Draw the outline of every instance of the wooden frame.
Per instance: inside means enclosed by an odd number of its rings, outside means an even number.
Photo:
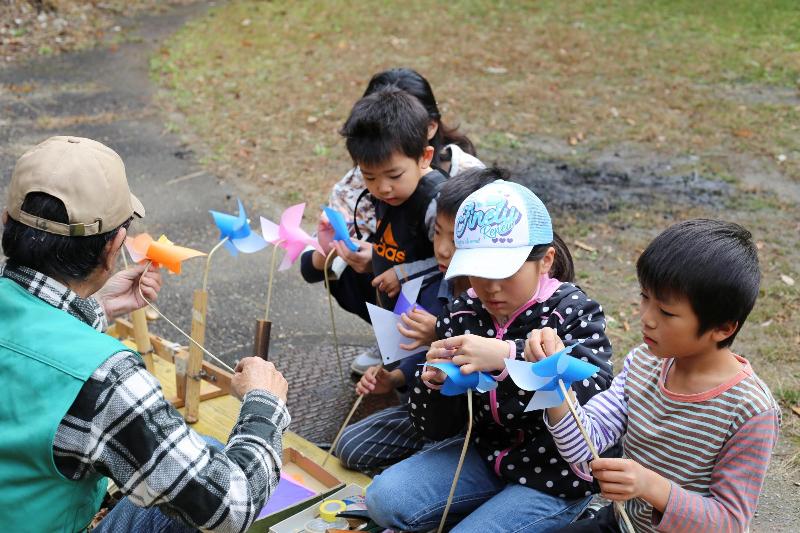
[[[226,395],[231,394],[231,373],[203,359],[200,353],[200,364],[197,371],[190,372],[190,350],[185,346],[178,345],[146,331],[144,337],[139,324],[139,332],[131,321],[119,317],[108,329],[106,333],[121,340],[131,340],[141,352],[140,343],[136,342],[137,336],[141,340],[146,339],[150,345],[148,350],[147,343],[143,342],[145,353],[142,354],[148,367],[146,356],[150,356],[151,362],[153,353],[163,360],[175,366],[177,396],[168,398],[175,408],[186,407],[186,421],[192,424],[198,420],[199,406],[200,402]],[[200,382],[205,381],[211,387],[205,387],[206,391],[201,393]],[[193,389],[197,393],[194,397],[189,391]],[[148,368],[152,373],[152,361]],[[190,413],[194,413],[193,418]]]

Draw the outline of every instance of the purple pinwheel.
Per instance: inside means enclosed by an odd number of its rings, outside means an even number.
[[[259,251],[266,247],[267,243],[262,236],[252,232],[241,200],[237,199],[239,211],[237,216],[235,216],[211,210],[210,213],[221,234],[220,239],[227,239],[224,245],[231,255],[235,257],[239,252],[246,253],[254,253]]]
[[[518,387],[527,391],[536,391],[532,399],[526,407],[525,412],[553,407],[561,405],[565,399],[560,387],[559,380],[563,382],[565,388],[569,388],[573,382],[589,378],[600,370],[596,366],[568,355],[577,344],[574,344],[540,361],[533,363],[515,360],[506,360],[506,366],[509,376]]]
[[[451,362],[440,362],[436,363],[425,363],[425,366],[436,368],[443,371],[447,376],[441,388],[440,393],[446,396],[454,396],[462,394],[466,392],[470,389],[483,393],[488,392],[497,388],[497,381],[488,374],[481,372],[474,372],[466,375],[461,373],[460,367]]]
[[[278,269],[280,271],[288,269],[297,259],[307,246],[312,246],[321,253],[323,252],[317,240],[309,235],[300,227],[305,206],[305,202],[286,209],[281,215],[280,224],[275,224],[261,216],[262,233],[265,240],[274,245],[285,249],[286,253]]]

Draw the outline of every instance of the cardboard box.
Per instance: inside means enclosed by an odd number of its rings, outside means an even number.
[[[277,523],[270,527],[269,533],[299,533],[304,531],[305,524],[318,516],[318,503],[325,499],[327,500],[334,499],[342,500],[355,495],[363,495],[365,488],[355,484],[351,484],[334,492],[321,500],[310,505],[284,520]]]
[[[300,481],[302,485],[316,493],[315,495],[275,512],[255,521],[247,533],[266,533],[271,526],[295,514],[306,507],[312,506],[345,486],[342,482],[321,466],[307,458],[303,454],[292,448],[285,448],[283,452],[283,463],[282,472],[294,479]]]

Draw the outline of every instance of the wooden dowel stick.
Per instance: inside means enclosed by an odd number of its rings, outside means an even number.
[[[333,452],[341,437],[350,420],[356,411],[363,399],[364,399],[365,395],[360,395],[358,397],[344,421],[329,449],[321,465],[324,467]]]
[[[329,275],[330,264],[335,254],[335,250],[331,250],[327,256],[324,266],[324,273],[325,287],[327,291],[327,295],[329,307],[330,318],[334,340],[335,352],[341,381],[345,384],[345,379],[342,360],[340,352],[339,342],[336,328],[332,294],[331,295]]]
[[[445,526],[446,521],[452,502],[460,475],[471,438],[473,419],[472,389],[467,389],[468,415],[468,426],[464,442],[451,487],[443,514],[438,528],[436,533],[442,533]]]
[[[269,321],[270,308],[271,304],[273,282],[275,273],[275,269],[277,256],[277,250],[280,245],[283,241],[281,240],[274,243],[272,252],[270,270],[270,275],[268,283],[268,290],[266,307],[265,316],[265,321]]]
[[[210,268],[211,263],[211,259],[213,255],[224,243],[228,241],[228,237],[224,237],[223,239],[219,241],[217,245],[214,246],[207,256],[204,272],[202,285],[202,289],[205,293],[207,291],[208,279]]]
[[[598,452],[580,419],[571,397],[563,382],[563,380],[559,379],[559,385],[562,393],[567,403],[569,409],[594,459],[599,459],[600,457]],[[633,526],[622,502],[614,502],[615,507],[622,518],[626,527],[630,533],[636,533]]]

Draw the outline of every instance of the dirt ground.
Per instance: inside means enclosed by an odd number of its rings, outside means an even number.
[[[775,454],[752,531],[793,531],[800,518],[800,421],[788,408],[800,402],[800,193],[800,29],[797,3],[771,0],[767,8],[735,0],[730,13],[713,0],[699,7],[687,1],[647,3],[625,0],[610,8],[587,2],[537,2],[534,7],[466,1],[429,6],[428,2],[408,2],[402,11],[382,3],[310,2],[303,3],[232,1],[210,9],[157,46],[150,58],[150,76],[162,88],[158,98],[164,133],[182,139],[181,151],[211,172],[249,192],[254,203],[276,211],[295,200],[320,205],[329,187],[350,165],[336,131],[373,72],[395,65],[414,66],[430,79],[447,122],[460,124],[475,142],[482,160],[509,167],[549,205],[556,227],[572,248],[580,286],[604,304],[617,360],[638,341],[635,259],[650,239],[673,222],[698,215],[741,222],[753,232],[760,248],[763,282],[758,305],[733,347],[748,358],[785,408],[781,441]],[[114,117],[38,114],[35,125],[45,130],[78,125],[87,129]],[[4,101],[25,100],[25,85],[10,81],[2,86]],[[122,30],[118,47],[137,40],[136,34]],[[91,95],[97,88],[79,87]]]

